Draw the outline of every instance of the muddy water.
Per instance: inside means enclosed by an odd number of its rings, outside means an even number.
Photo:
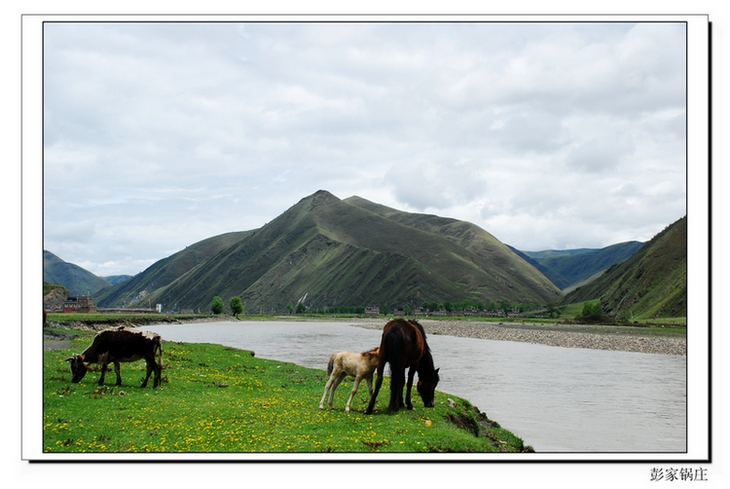
[[[627,352],[555,347],[515,342],[486,340],[430,335],[429,343],[442,380],[437,389],[466,399],[539,452],[585,452],[598,453],[629,452],[685,452],[686,443],[686,357]],[[342,350],[363,351],[379,345],[381,331],[362,328],[345,323],[321,322],[220,322],[197,324],[149,326],[142,328],[159,332],[164,339],[172,341],[216,343],[255,351],[257,357],[281,360],[324,370],[330,353]],[[424,409],[417,396],[414,402],[416,409]],[[313,399],[313,409],[320,399]]]

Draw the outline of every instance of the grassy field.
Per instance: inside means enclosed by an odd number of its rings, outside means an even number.
[[[116,387],[113,369],[107,374],[106,386],[98,386],[99,370],[91,371],[78,385],[70,382],[70,369],[65,359],[73,352],[80,353],[90,342],[92,332],[74,331],[79,337],[69,342],[68,349],[44,352],[44,452],[127,453],[228,453],[251,452],[261,453],[520,452],[525,450],[522,440],[476,412],[467,400],[436,391],[436,408],[424,408],[414,388],[414,410],[385,415],[389,394],[387,377],[373,415],[362,415],[368,400],[367,389],[363,382],[353,402],[352,412],[344,413],[344,407],[351,384],[349,379],[341,384],[335,396],[335,410],[318,410],[326,379],[326,372],[283,362],[256,358],[250,352],[218,345],[163,342],[163,382],[157,389],[139,387],[144,374],[144,361],[122,365],[123,386]]]

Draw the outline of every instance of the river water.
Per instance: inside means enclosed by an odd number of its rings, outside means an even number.
[[[628,352],[555,347],[517,342],[474,339],[429,334],[428,341],[441,379],[437,390],[464,398],[539,452],[564,453],[682,453],[686,451],[686,357]],[[284,361],[324,370],[331,353],[342,350],[363,351],[379,345],[381,331],[362,328],[348,323],[324,322],[256,322],[243,321],[149,326],[142,329],[158,332],[167,341],[214,343],[255,351],[257,357]],[[334,406],[344,408],[346,393],[338,390]],[[414,388],[414,407],[424,409]],[[367,388],[363,385],[356,396],[367,396]],[[318,398],[312,400],[313,409],[318,406]]]

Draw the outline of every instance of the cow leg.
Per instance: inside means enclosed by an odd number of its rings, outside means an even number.
[[[153,384],[153,388],[157,388],[160,385],[161,381],[161,369],[162,371],[161,363],[156,362],[153,360],[154,377]]]
[[[113,362],[116,376],[116,386],[121,386],[122,382],[120,372],[120,364],[117,360]]]
[[[377,371],[377,375],[375,387],[374,391],[371,395],[369,403],[367,408],[364,414],[372,414],[376,402],[377,396],[382,385],[383,379],[384,365],[378,367]]]
[[[406,390],[406,406],[408,410],[413,410],[411,399],[411,394],[412,386],[416,369],[415,367],[411,367],[409,370],[407,383]]]
[[[101,374],[100,378],[98,382],[98,385],[104,385],[104,382],[108,364],[106,362],[102,362],[101,365]]]
[[[146,363],[146,375],[144,380],[141,385],[142,388],[145,388],[151,375],[153,368],[154,359],[145,359]]]

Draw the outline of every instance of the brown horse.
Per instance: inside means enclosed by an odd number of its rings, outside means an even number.
[[[426,336],[423,328],[416,320],[396,319],[390,321],[385,325],[381,339],[376,385],[365,413],[372,414],[377,397],[382,384],[384,370],[386,363],[390,363],[391,375],[391,394],[387,413],[397,412],[403,405],[403,388],[406,383],[405,369],[409,368],[408,374],[405,405],[409,409],[413,409],[411,401],[411,389],[415,373],[418,372],[419,378],[417,389],[426,407],[434,407],[434,392],[439,380],[438,369],[434,369],[433,359],[426,341]]]
[[[369,351],[360,353],[345,351],[332,354],[329,360],[328,365],[327,372],[330,376],[326,384],[323,396],[320,402],[319,410],[324,409],[324,403],[329,390],[329,398],[328,403],[331,409],[334,409],[333,402],[334,393],[337,388],[343,379],[349,375],[354,377],[354,384],[345,408],[346,413],[350,411],[350,405],[362,379],[366,380],[368,391],[372,396],[372,377],[375,369],[378,363],[379,351],[379,346]]]

